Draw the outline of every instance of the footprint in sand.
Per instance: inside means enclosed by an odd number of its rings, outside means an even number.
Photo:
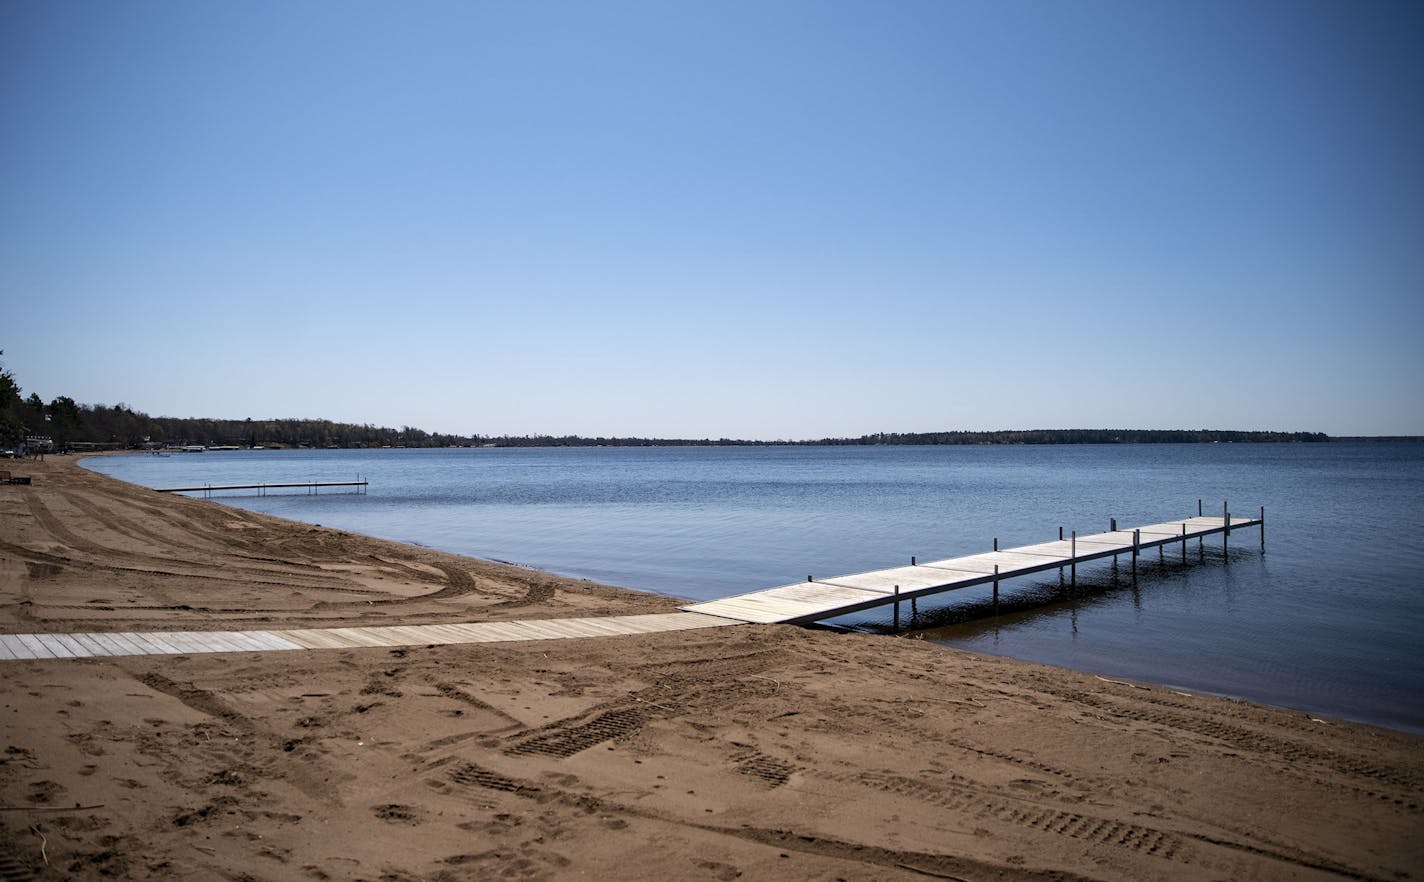
[[[411,806],[399,804],[382,804],[371,807],[373,812],[377,818],[392,823],[404,823],[417,826],[423,820],[421,811]]]
[[[53,781],[43,780],[29,783],[29,792],[24,796],[27,801],[37,804],[48,804],[54,801],[55,797],[63,791],[63,787]]]
[[[720,882],[730,882],[742,876],[742,870],[730,864],[714,861],[702,860],[695,863],[701,869],[709,871]]]

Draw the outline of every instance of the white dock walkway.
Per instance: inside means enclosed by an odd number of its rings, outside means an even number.
[[[816,579],[682,607],[684,611],[724,617],[740,622],[804,624],[904,600],[1060,568],[1076,569],[1076,564],[1126,553],[1135,556],[1144,549],[1182,542],[1184,553],[1187,540],[1252,527],[1261,527],[1264,542],[1264,510],[1260,519],[1235,517],[1224,513],[1221,517],[1201,516],[1020,547],[936,561],[914,562],[910,565],[850,575]]]
[[[715,627],[738,624],[728,619],[692,613],[678,612],[642,615],[433,625],[408,625],[311,629],[186,632],[125,632],[0,634],[0,662],[11,661],[142,655],[280,651],[484,643],[614,636]]]

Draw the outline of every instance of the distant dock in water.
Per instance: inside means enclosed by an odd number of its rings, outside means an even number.
[[[153,488],[158,492],[170,493],[202,492],[206,497],[217,491],[257,490],[259,496],[265,496],[270,489],[306,489],[309,495],[315,494],[322,488],[352,487],[358,495],[364,494],[369,483],[366,479],[359,479],[352,481],[318,481],[216,485],[208,484],[196,486]]]

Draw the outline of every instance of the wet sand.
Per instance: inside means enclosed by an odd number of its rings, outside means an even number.
[[[636,636],[436,647],[0,662],[0,880],[97,879],[267,880],[686,879],[1105,879],[1413,879],[1424,869],[1424,740],[1404,733],[896,639],[766,625]],[[673,611],[677,601],[284,520],[126,485],[57,458],[8,466],[35,483],[0,487],[0,632],[192,630],[514,620]]]

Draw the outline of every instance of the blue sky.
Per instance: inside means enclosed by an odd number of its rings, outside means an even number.
[[[1061,427],[1250,428],[1424,435],[1424,13],[1417,4],[1377,2],[669,2],[645,3],[9,2],[0,12],[0,346],[25,391],[178,416],[327,418],[461,433],[803,438],[895,431]]]

